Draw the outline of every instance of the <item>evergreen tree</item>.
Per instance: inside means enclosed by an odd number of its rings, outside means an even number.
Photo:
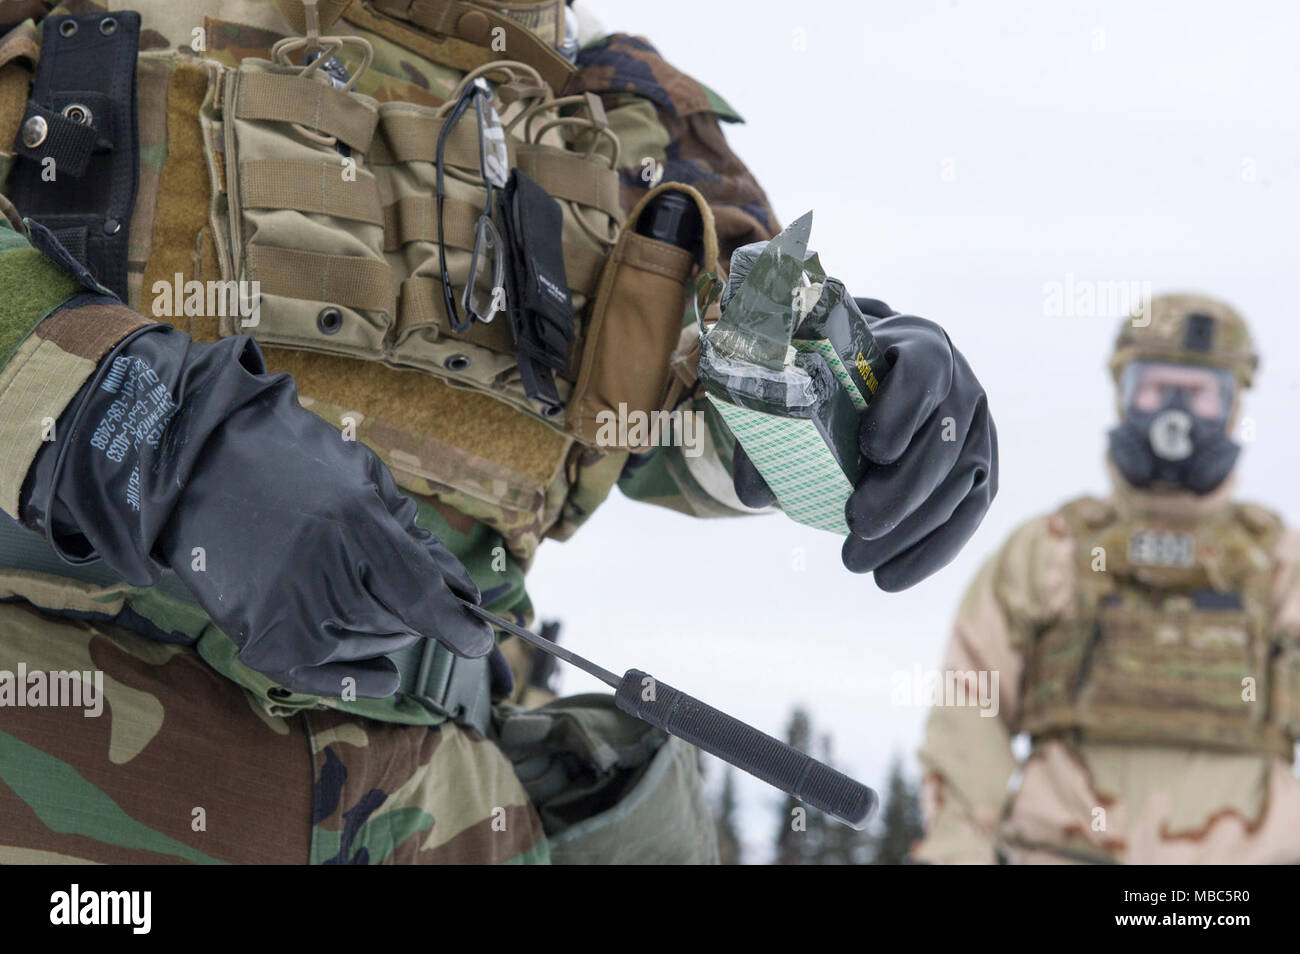
[[[829,865],[834,864],[850,865],[870,863],[873,853],[873,842],[868,832],[855,830],[847,825],[818,813],[822,826],[821,833],[822,837],[817,859],[812,863]],[[822,761],[834,767],[830,735],[822,735]]]
[[[775,842],[774,864],[809,864],[809,839],[812,817],[820,813],[811,812],[798,800],[791,796],[786,796],[783,801]],[[787,728],[785,741],[796,750],[807,752],[811,738],[811,721],[806,710],[796,705]],[[811,832],[814,838],[817,832]]]
[[[872,853],[872,843],[866,832],[859,832],[788,796],[782,802],[780,822],[776,837],[774,864],[863,864],[868,862]],[[786,732],[786,742],[802,752],[811,752],[814,734],[811,718],[805,709],[796,706]],[[830,735],[824,733],[819,739],[822,761],[833,766]]]
[[[725,865],[736,865],[743,864],[743,849],[735,824],[736,802],[733,768],[728,764],[725,771],[718,807],[715,816],[721,863]]]
[[[910,783],[904,772],[901,759],[896,755],[891,764],[884,803],[879,816],[879,832],[875,839],[874,864],[902,864],[910,857],[912,847],[922,836],[923,830],[918,788]]]

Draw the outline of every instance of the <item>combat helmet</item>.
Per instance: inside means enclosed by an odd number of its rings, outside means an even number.
[[[1109,365],[1117,383],[1123,366],[1136,359],[1160,360],[1222,368],[1233,372],[1240,387],[1250,387],[1259,361],[1249,329],[1240,314],[1227,303],[1202,295],[1186,293],[1176,293],[1158,296],[1145,303],[1135,316],[1125,318],[1116,338]]]

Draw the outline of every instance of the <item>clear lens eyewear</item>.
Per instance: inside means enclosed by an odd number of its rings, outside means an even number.
[[[462,294],[461,303],[467,314],[484,323],[490,322],[498,311],[504,309],[504,251],[502,239],[494,223],[485,212],[478,220],[469,278]]]
[[[487,184],[498,189],[506,186],[509,173],[509,162],[504,125],[492,102],[493,96],[490,86],[481,77],[474,81],[474,98],[479,137],[481,175]]]
[[[444,297],[447,313],[453,332],[462,333],[476,320],[487,323],[504,307],[504,249],[500,234],[491,219],[496,190],[506,187],[509,163],[504,126],[492,103],[492,88],[483,78],[477,78],[465,89],[445,120],[438,139],[436,159],[437,175],[438,234]],[[468,278],[460,298],[459,309],[447,269],[443,226],[444,180],[443,176],[445,144],[451,130],[473,102],[478,136],[480,173],[486,188],[486,204],[477,222]],[[460,308],[464,309],[467,318],[461,321]]]

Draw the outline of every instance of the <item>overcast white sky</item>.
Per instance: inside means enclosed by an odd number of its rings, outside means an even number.
[[[890,706],[891,674],[937,666],[960,594],[978,566],[1018,523],[1079,493],[1105,491],[1104,434],[1112,415],[1112,391],[1104,366],[1116,317],[1047,317],[1044,286],[1065,281],[1149,281],[1155,292],[1199,288],[1235,303],[1251,322],[1265,355],[1259,385],[1246,400],[1258,436],[1243,456],[1241,492],[1300,523],[1296,407],[1300,391],[1300,274],[1300,5],[1283,2],[973,2],[969,0],[623,3],[582,0],[610,28],[645,35],[676,65],[717,90],[748,120],[727,135],[766,189],[783,222],[815,208],[812,242],[826,267],[853,291],[943,323],[984,382],[1001,439],[1001,492],[979,532],[951,566],[904,594],[885,594],[840,566],[838,538],[774,517],[700,522],[614,497],[573,541],[543,547],[529,585],[540,616],[563,618],[565,644],[618,671],[635,665],[779,736],[794,704],[808,704],[846,771],[879,788],[892,754],[903,753],[913,771],[925,710]],[[765,851],[775,824],[776,793],[745,776],[746,840]],[[565,668],[564,692],[596,688],[584,675]],[[806,552],[806,571],[791,569],[796,549]]]

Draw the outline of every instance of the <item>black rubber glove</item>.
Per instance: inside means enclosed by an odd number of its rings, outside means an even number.
[[[861,418],[860,441],[869,466],[845,508],[850,532],[841,553],[845,567],[856,573],[873,572],[878,587],[891,592],[908,588],[949,563],[978,526],[997,492],[997,439],[984,392],[972,370],[939,326],[925,319],[898,314],[876,299],[856,298],[860,311],[872,318],[871,331],[892,367]],[[748,507],[764,507],[776,499],[738,443],[733,468],[735,492]]]
[[[82,390],[56,429],[60,439],[42,449],[28,478],[24,521],[45,531],[55,549],[74,563],[99,558],[133,585],[153,585],[167,567],[176,572],[221,630],[238,645],[240,660],[294,691],[337,697],[350,687],[360,697],[387,697],[398,689],[398,670],[384,655],[432,635],[463,656],[482,656],[495,645],[491,628],[464,609],[458,598],[479,602],[480,593],[462,565],[427,531],[415,526],[416,503],[398,493],[390,473],[374,453],[299,405],[291,376],[266,374],[260,351],[246,335],[202,345],[165,326],[152,326],[117,346]]]

